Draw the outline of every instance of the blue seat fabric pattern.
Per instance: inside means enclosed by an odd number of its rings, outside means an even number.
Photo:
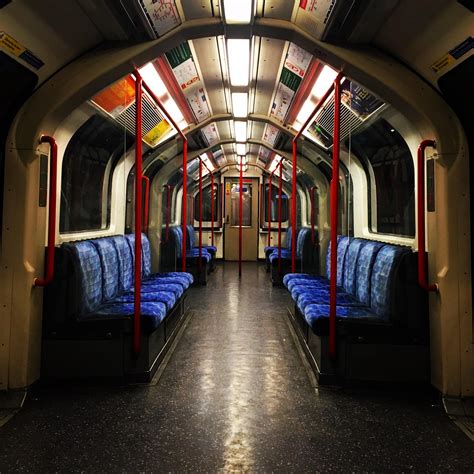
[[[77,276],[78,286],[77,292],[78,296],[74,314],[78,320],[109,319],[128,317],[133,314],[134,296],[134,253],[135,236],[131,234],[126,236],[118,236],[95,239],[90,241],[69,242],[62,245],[71,254],[74,269]],[[174,272],[159,274],[151,274],[151,259],[149,242],[146,236],[142,233],[142,264],[143,272],[141,286],[141,310],[144,330],[154,330],[166,316],[193,281],[192,275],[182,272]]]

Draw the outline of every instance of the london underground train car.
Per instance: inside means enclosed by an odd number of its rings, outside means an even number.
[[[45,0],[0,0],[0,198],[0,472],[445,472],[474,471],[474,368],[472,250],[473,147],[474,3],[470,0]]]

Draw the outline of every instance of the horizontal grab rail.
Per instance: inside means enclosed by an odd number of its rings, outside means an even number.
[[[56,212],[57,190],[57,145],[55,140],[52,136],[42,135],[39,141],[42,144],[47,142],[50,146],[51,151],[50,156],[50,171],[49,194],[48,221],[48,234],[47,253],[45,274],[45,278],[35,278],[33,284],[37,287],[44,287],[51,283],[54,277],[55,246],[56,226]]]
[[[417,188],[418,186],[417,195],[418,225],[418,282],[421,288],[427,291],[437,292],[439,288],[437,283],[433,284],[428,284],[427,280],[426,269],[425,235],[425,178],[424,174],[425,156],[425,150],[429,147],[436,148],[436,142],[433,140],[423,140],[418,147],[417,162]]]

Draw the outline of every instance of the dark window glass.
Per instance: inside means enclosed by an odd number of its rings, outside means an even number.
[[[211,186],[209,185],[203,188],[202,209],[202,218],[203,222],[211,222],[212,217],[211,200]],[[220,222],[220,185],[215,183],[214,188],[214,222]],[[199,221],[199,191],[194,198],[194,219]]]
[[[95,114],[79,128],[70,141],[66,149],[63,160],[62,169],[60,227],[60,233],[105,229],[110,225],[110,200],[113,169],[119,158],[132,142],[132,138],[124,136],[124,131],[101,116]]]
[[[369,196],[369,203],[375,206],[375,213],[369,209],[369,224],[372,232],[409,236],[415,236],[414,164],[410,151],[401,135],[386,120],[380,119],[366,129],[352,137],[352,151],[361,161],[364,166],[367,176]],[[375,223],[372,214],[377,215]],[[349,146],[348,141],[345,146]]]
[[[278,187],[272,184],[271,195],[271,222],[278,222],[278,213],[279,191]],[[264,213],[262,221],[268,226],[268,198],[269,184],[265,184],[264,189],[264,194],[263,198],[264,202]],[[281,218],[282,222],[288,221],[288,197],[283,191],[282,198],[282,203]]]

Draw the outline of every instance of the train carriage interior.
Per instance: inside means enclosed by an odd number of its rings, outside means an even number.
[[[473,86],[474,6],[472,0],[17,0],[0,0],[0,225],[0,472],[425,472],[473,472],[474,466],[474,342],[471,220],[473,215],[474,173],[470,160],[474,146]]]

